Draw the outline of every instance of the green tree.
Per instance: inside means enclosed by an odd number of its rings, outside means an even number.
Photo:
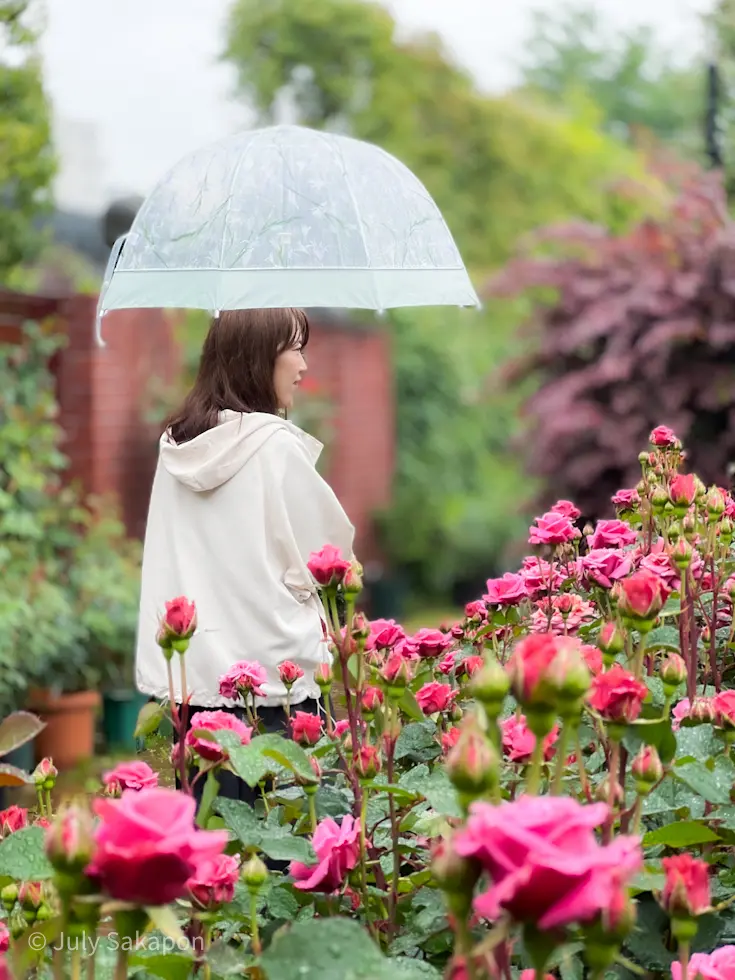
[[[13,269],[33,258],[41,242],[37,219],[50,203],[52,178],[56,168],[51,142],[50,112],[43,88],[36,33],[28,23],[29,0],[0,0],[0,277],[6,278]]]
[[[524,86],[556,100],[572,101],[580,97],[591,99],[601,110],[604,126],[611,132],[628,140],[644,131],[688,154],[700,156],[703,148],[702,132],[705,86],[704,66],[698,61],[678,65],[673,56],[657,44],[651,27],[641,26],[629,31],[616,30],[597,9],[586,4],[571,4],[549,11],[534,11],[530,33],[523,46],[525,55],[521,64]]]

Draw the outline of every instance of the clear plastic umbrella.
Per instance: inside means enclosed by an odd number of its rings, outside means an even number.
[[[473,306],[480,305],[457,248],[437,206],[420,181],[400,161],[378,147],[352,138],[285,124],[241,133],[203,148],[185,157],[159,182],[139,210],[130,231],[112,249],[99,300],[97,322],[98,339],[103,314],[112,309],[151,307],[196,308],[211,310],[277,307],[337,307],[382,310],[396,307],[438,305]]]

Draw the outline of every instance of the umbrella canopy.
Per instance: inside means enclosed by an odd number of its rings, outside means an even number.
[[[434,305],[474,306],[480,304],[442,214],[420,181],[400,161],[376,146],[347,137],[284,124],[240,133],[198,150],[181,160],[159,183],[139,209],[129,233],[113,246],[98,305],[98,334],[101,317],[107,310],[140,307],[198,308],[211,310],[278,307],[338,307],[382,310],[395,307]]]

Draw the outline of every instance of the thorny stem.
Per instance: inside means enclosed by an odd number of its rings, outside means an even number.
[[[51,789],[45,789],[45,799],[46,815],[49,819],[53,814],[53,809],[51,793]]]
[[[169,692],[169,702],[172,707],[175,706],[176,702],[174,690],[172,666],[171,661],[167,656],[166,658],[167,674],[168,678]]]
[[[44,798],[44,792],[42,787],[38,786],[36,791],[37,793],[39,816],[42,817],[46,816]]]
[[[544,750],[544,738],[540,736],[536,735],[535,742],[526,784],[526,793],[529,795],[537,795],[539,790],[541,778],[541,770],[543,762]]]
[[[636,654],[634,674],[638,680],[642,680],[644,665],[644,658],[647,639],[647,634],[644,632],[640,633],[638,647]]]
[[[631,833],[635,836],[639,835],[640,831],[642,816],[643,797],[638,794],[634,805],[633,824]]]
[[[315,800],[315,795],[309,792],[308,797],[309,810],[312,833],[316,832],[317,824],[317,818]]]
[[[390,931],[391,937],[395,929],[398,898],[398,888],[400,875],[401,859],[399,851],[399,823],[397,818],[396,805],[394,794],[390,792],[389,799],[393,862],[393,872],[391,881],[390,904]],[[388,743],[387,760],[387,772],[389,785],[394,783],[394,762],[395,742],[392,738]],[[388,725],[392,727],[394,711],[398,709],[391,706],[388,716]]]
[[[260,956],[262,951],[257,918],[257,891],[252,891],[250,897],[250,913],[251,941],[253,952],[256,956]]]
[[[608,798],[609,816],[605,824],[604,831],[605,843],[610,843],[612,836],[612,829],[614,821],[614,815],[618,786],[618,777],[620,765],[620,742],[616,740],[611,739],[611,743],[608,770]]]
[[[681,967],[681,980],[688,980],[689,956],[689,942],[685,941],[679,941],[679,956]]]
[[[567,749],[572,727],[571,721],[565,720],[562,725],[560,734],[556,749],[557,756],[554,776],[551,791],[551,795],[559,795],[562,788],[562,782],[566,763]]]
[[[342,639],[335,594],[328,596],[333,640],[338,650],[352,743],[352,765],[348,770],[353,789],[355,811],[359,813],[362,802],[363,792],[355,772],[355,766],[359,749],[356,700],[352,697],[348,667],[348,652],[351,639],[350,633],[346,633],[346,639]]]

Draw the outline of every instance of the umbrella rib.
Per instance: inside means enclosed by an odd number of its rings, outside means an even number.
[[[362,241],[365,254],[366,267],[371,269],[371,263],[370,256],[366,241],[363,221],[360,209],[348,177],[346,164],[342,147],[333,140],[333,146],[335,143],[342,166],[342,170],[345,184],[354,208]]]

